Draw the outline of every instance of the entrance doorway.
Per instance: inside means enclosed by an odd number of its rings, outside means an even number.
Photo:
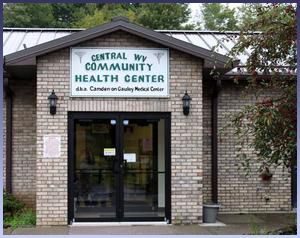
[[[69,113],[69,161],[69,188],[68,209],[69,223],[76,221],[147,221],[170,221],[170,208],[171,204],[170,193],[170,113]]]

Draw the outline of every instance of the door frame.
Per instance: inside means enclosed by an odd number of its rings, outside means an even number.
[[[133,217],[127,218],[121,217],[124,211],[123,188],[123,176],[119,174],[116,184],[116,189],[120,190],[116,194],[116,218],[88,218],[76,219],[76,222],[103,222],[108,221],[112,222],[129,221],[166,221],[167,223],[171,223],[171,153],[171,113],[165,112],[68,112],[68,225],[75,221],[74,216],[74,183],[73,185],[74,177],[74,165],[75,161],[73,160],[75,153],[75,141],[76,137],[75,133],[75,125],[74,121],[77,119],[116,119],[117,121],[115,133],[116,141],[116,156],[118,162],[120,165],[122,153],[121,148],[123,148],[123,125],[120,123],[125,119],[154,119],[152,120],[161,119],[165,119],[165,198],[165,218],[137,217]]]

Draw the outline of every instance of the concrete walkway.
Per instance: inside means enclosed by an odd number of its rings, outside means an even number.
[[[221,234],[225,235],[244,234],[252,234],[258,232],[264,232],[272,230],[276,230],[292,224],[295,222],[295,214],[276,213],[278,214],[251,214],[231,215],[227,214],[219,215],[218,218],[219,223],[214,226],[205,224],[197,225],[144,225],[100,226],[66,226],[44,227],[35,227],[19,228],[13,231],[11,234],[16,235],[35,235],[40,234],[64,235],[68,234],[75,235],[168,235],[172,234],[183,235],[203,235],[214,234],[216,235]]]

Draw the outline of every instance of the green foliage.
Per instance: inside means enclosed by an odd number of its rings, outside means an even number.
[[[9,225],[14,229],[20,226],[29,225],[35,225],[36,221],[36,216],[34,212],[30,209],[25,208],[25,204],[20,201],[17,199],[11,194],[4,191],[3,200],[4,220],[4,225]]]
[[[227,30],[237,30],[237,20],[235,16],[235,10],[230,8],[226,5],[219,3],[206,3],[202,5],[201,12],[203,17],[204,25],[204,29],[209,30],[218,30],[222,31]]]
[[[243,110],[231,116],[230,124],[234,129],[236,138],[239,145],[239,151],[238,155],[244,168],[249,169],[251,161],[243,151],[244,146],[248,145],[255,149],[256,153],[256,161],[260,163],[260,172],[266,167],[283,165],[286,167],[291,167],[291,164],[295,162],[296,156],[296,111],[295,104],[296,94],[295,90],[291,90],[289,95],[283,95],[282,97],[275,100],[268,99],[260,102],[254,105],[248,105],[243,108]]]
[[[135,22],[146,27],[154,29],[183,29],[181,28],[189,29],[194,26],[190,25],[182,26],[189,19],[190,11],[187,4],[169,4],[145,3],[143,4],[106,4],[100,9],[95,10],[92,15],[88,15],[74,25],[81,27],[87,27],[85,28],[93,27],[100,24],[111,21],[112,18],[116,16],[123,16],[128,17],[130,21]]]
[[[19,227],[31,225],[35,225],[36,223],[36,214],[30,209],[24,209],[12,216],[6,217],[4,219],[4,223],[7,224],[11,225],[12,228],[15,229]]]
[[[236,9],[236,17],[238,22],[238,26],[239,30],[243,25],[248,24],[256,20],[257,18],[257,14],[256,9],[263,4],[257,3],[245,3]],[[256,31],[260,30],[257,26]]]
[[[188,20],[190,16],[190,11],[187,4],[171,3],[158,3],[112,4],[91,4],[81,3],[77,4],[61,3],[55,3],[51,4],[45,3],[8,3],[4,5],[4,26],[9,27],[59,27],[63,28],[70,27],[82,27],[89,28],[111,21],[112,18],[116,16],[123,16],[128,17],[130,21],[135,22],[149,28],[156,29],[189,29],[193,28],[193,25],[184,25]]]
[[[3,208],[4,214],[8,213],[10,214],[14,214],[23,209],[25,205],[20,201],[16,199],[13,195],[4,191],[3,196]]]
[[[55,27],[65,28],[70,27],[74,25],[83,18],[87,15],[91,14],[92,13],[97,9],[97,5],[95,4],[85,4],[79,3],[81,4],[60,3],[53,3],[51,5],[53,17],[55,20]]]
[[[4,21],[4,26],[9,27],[55,27],[55,20],[52,13],[52,9],[50,4],[46,4],[24,3],[8,3],[4,5],[3,15]]]
[[[269,233],[264,229],[259,227],[261,226],[257,225],[259,224],[253,223],[251,225],[250,231],[250,235],[266,235]]]
[[[135,11],[135,7],[134,6],[130,7],[126,4],[106,4],[101,8],[96,8],[91,14],[87,15],[80,20],[74,24],[74,26],[79,27],[90,28],[111,21],[112,18],[116,16],[123,16],[127,17],[130,21],[135,21],[136,17]]]
[[[238,156],[241,160],[241,164],[248,172],[250,168],[250,159],[247,154],[243,153],[244,145],[249,144],[257,153],[256,161],[260,163],[260,170],[271,165],[276,166],[282,165],[288,168],[293,166],[296,162],[296,76],[292,73],[296,66],[296,10],[294,5],[290,4],[268,4],[255,6],[256,17],[251,20],[244,22],[241,33],[236,45],[231,50],[230,55],[233,58],[248,49],[252,50],[246,64],[247,69],[250,74],[249,83],[245,90],[255,90],[257,98],[261,98],[259,94],[269,89],[276,93],[269,97],[259,101],[254,105],[247,105],[239,112],[231,115],[231,121],[230,119],[226,127],[233,127],[239,148]],[[262,33],[252,34],[256,29],[261,29]],[[279,66],[285,66],[287,70],[282,72]],[[239,77],[235,79],[238,81]]]
[[[237,43],[233,48],[230,55],[236,55],[245,51],[245,49],[251,49],[252,51],[250,57],[248,58],[247,65],[249,72],[253,72],[256,70],[277,74],[277,66],[280,65],[290,66],[290,69],[296,69],[296,60],[297,54],[296,38],[297,34],[296,29],[296,11],[294,6],[290,4],[278,4],[274,5],[270,4],[267,5],[255,5],[253,11],[257,16],[253,21],[249,20],[244,22],[241,28],[240,38]],[[253,34],[257,29],[261,30],[262,34]]]
[[[155,29],[181,29],[185,27],[182,24],[187,22],[190,16],[190,9],[188,8],[188,4],[172,3],[143,3],[137,13],[137,17],[136,22],[148,28]]]
[[[74,4],[56,3],[52,4],[46,3],[8,3],[4,5],[3,14],[4,12],[4,26],[9,27],[70,27],[82,18],[91,13],[95,9],[100,6],[97,4]]]

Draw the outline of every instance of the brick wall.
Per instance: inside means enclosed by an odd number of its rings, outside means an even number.
[[[227,213],[252,212],[281,211],[287,211],[291,210],[291,187],[290,176],[287,170],[282,168],[272,169],[273,177],[271,182],[263,182],[258,176],[257,168],[259,164],[251,164],[252,171],[247,178],[242,170],[238,171],[237,165],[239,161],[236,157],[236,151],[237,151],[232,129],[228,129],[222,136],[219,136],[218,149],[218,186],[219,202],[221,206],[220,212]],[[221,91],[219,97],[219,103],[218,107],[219,111],[218,125],[220,130],[225,124],[227,120],[225,116],[229,113],[239,111],[243,105],[254,103],[256,100],[254,93],[243,94],[243,85],[237,85],[232,82],[228,82],[223,81]],[[203,169],[204,188],[203,195],[204,202],[209,202],[211,199],[211,156],[210,146],[211,140],[211,105],[209,93],[210,83],[204,80],[203,101],[204,107],[203,116],[203,123],[204,127],[203,138]],[[249,156],[254,156],[252,149],[244,148]],[[271,92],[266,92],[265,95],[270,95]]]
[[[36,132],[36,117],[35,94],[35,80],[17,80],[12,78],[10,81],[10,87],[14,93],[13,102],[13,120],[12,124],[13,128],[12,159],[12,192],[16,197],[24,202],[26,206],[35,209],[35,202],[36,160],[36,148],[35,144]],[[3,151],[3,167],[4,171],[3,175],[4,187],[5,188],[5,167],[6,127],[6,105],[4,100],[3,109],[3,133],[4,137],[3,140],[4,144]]]
[[[37,225],[67,225],[67,111],[124,111],[171,112],[171,157],[172,223],[198,223],[202,221],[202,129],[202,60],[174,50],[170,50],[170,99],[164,99],[86,98],[69,98],[69,49],[65,49],[37,58],[37,189]],[[119,31],[81,44],[76,46],[121,47],[162,47],[162,46],[124,32]],[[60,134],[62,141],[61,157],[56,159],[52,158],[42,158],[43,138],[45,134]],[[53,88],[59,98],[56,116],[51,116],[48,111],[47,98]],[[186,89],[192,98],[191,114],[187,117],[182,114],[182,97]]]

